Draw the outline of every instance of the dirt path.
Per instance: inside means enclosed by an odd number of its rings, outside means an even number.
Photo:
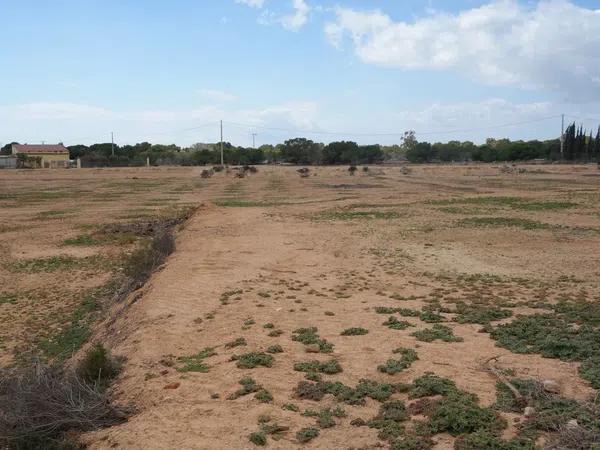
[[[477,324],[448,324],[464,343],[418,342],[410,333],[432,326],[412,317],[405,319],[415,326],[406,330],[392,330],[381,325],[388,316],[374,313],[375,306],[423,307],[425,298],[442,289],[466,290],[473,289],[432,276],[452,269],[457,273],[528,274],[540,267],[573,267],[598,237],[581,236],[568,249],[557,242],[556,255],[541,255],[519,247],[519,239],[508,245],[500,229],[481,238],[478,231],[459,229],[450,237],[447,228],[428,229],[444,222],[431,207],[423,214],[395,205],[396,217],[359,221],[316,221],[309,218],[341,204],[360,203],[386,205],[398,198],[410,205],[429,178],[393,183],[393,177],[351,179],[334,172],[306,181],[289,172],[282,174],[271,172],[241,181],[211,180],[200,199],[206,203],[178,236],[177,249],[163,269],[155,275],[138,300],[114,324],[111,338],[114,353],[128,358],[115,390],[119,401],[135,405],[139,412],[128,423],[86,437],[92,448],[123,448],[234,449],[253,448],[247,437],[259,428],[258,421],[263,414],[289,429],[278,442],[269,438],[269,449],[301,448],[294,435],[299,429],[314,425],[315,419],[281,407],[292,402],[303,410],[338,406],[329,395],[319,403],[295,399],[293,389],[306,375],[293,369],[296,362],[337,359],[344,371],[326,378],[354,386],[362,378],[386,382],[408,382],[428,371],[453,379],[459,387],[477,394],[485,406],[495,402],[495,380],[480,365],[489,356],[499,354],[502,366],[513,369],[520,376],[556,379],[570,397],[585,398],[591,389],[577,378],[577,365],[530,355],[517,355],[498,347]],[[358,417],[368,420],[376,414],[380,403],[369,399],[365,406],[344,406],[347,417],[336,420],[337,426],[322,430],[319,437],[301,447],[325,449],[381,447],[376,429],[351,427],[350,421]],[[317,326],[319,335],[335,346],[332,354],[309,354],[305,345],[291,339],[294,329]],[[391,376],[377,371],[397,347],[415,348],[420,359],[403,372]],[[274,354],[272,367],[238,368],[231,356],[265,349],[278,343],[284,352]],[[259,403],[252,394],[229,400],[244,376],[250,376],[273,395],[272,403]],[[209,367],[206,373],[178,371],[185,365],[178,358],[196,354],[209,346],[217,353],[203,360]],[[271,202],[262,207],[220,207],[218,199]],[[427,197],[438,198],[450,184],[457,187],[464,179],[433,182]],[[515,284],[508,287],[512,298],[532,298],[534,287]],[[435,437],[436,449],[452,448],[453,438],[443,434]],[[363,327],[370,332],[361,336],[340,336],[349,327]],[[512,255],[529,263],[507,269],[506,261]],[[224,345],[242,336],[248,345],[228,348]],[[397,292],[404,296],[402,302],[389,298]],[[268,336],[274,329],[283,331],[279,336]],[[493,290],[501,298],[504,294],[499,287]],[[360,184],[377,186],[372,188],[356,187]],[[459,195],[474,195],[470,190]]]

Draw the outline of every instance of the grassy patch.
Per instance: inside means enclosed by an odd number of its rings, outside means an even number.
[[[476,205],[500,207],[508,207],[514,209],[528,211],[550,211],[568,209],[579,206],[575,203],[564,201],[531,200],[517,197],[503,197],[484,196],[480,197],[473,197],[431,201],[426,203],[433,205]]]
[[[307,362],[298,363],[294,364],[294,370],[302,372],[311,373],[315,373],[334,374],[342,372],[342,368],[338,361],[334,359],[328,361],[322,362],[315,360]]]
[[[19,297],[17,293],[11,292],[0,292],[0,305],[5,304],[12,304],[16,303]]]
[[[391,375],[398,373],[403,371],[412,365],[412,363],[418,360],[417,354],[415,350],[407,348],[399,348],[394,350],[394,354],[400,354],[401,358],[399,359],[390,359],[383,365],[378,365],[378,371],[384,373]]]
[[[323,339],[317,334],[318,330],[316,327],[309,327],[307,328],[301,328],[297,329],[293,332],[292,339],[293,341],[297,341],[302,343],[305,345],[318,345],[320,353],[332,353],[334,345]]]
[[[520,228],[526,230],[540,230],[557,228],[556,226],[529,219],[502,217],[474,217],[465,219],[458,222],[459,226],[492,228],[501,227],[511,227]]]
[[[195,355],[180,357],[178,359],[179,362],[183,363],[183,366],[177,369],[180,372],[196,372],[205,373],[209,371],[209,366],[203,361],[207,358],[216,355],[214,348],[208,347],[203,350]]]
[[[296,438],[298,442],[302,443],[306,443],[310,441],[319,436],[320,433],[318,428],[312,427],[308,427],[300,430],[296,433]]]
[[[581,361],[580,375],[589,380],[595,389],[600,389],[600,330],[592,324],[586,323],[575,325],[559,315],[545,314],[538,314],[529,316],[520,316],[508,324],[500,325],[491,331],[491,337],[496,340],[498,345],[508,349],[515,353],[536,353],[549,358],[555,358],[567,361]]]
[[[396,219],[400,217],[400,213],[393,211],[363,211],[341,210],[339,211],[327,211],[319,213],[313,216],[314,219],[320,221],[348,221],[360,219],[367,220],[385,220]]]
[[[81,258],[65,255],[18,260],[8,264],[7,268],[13,272],[26,272],[31,273],[52,272],[64,270],[85,269],[95,266],[99,263],[101,257],[95,256]]]
[[[263,352],[251,352],[246,354],[238,355],[233,355],[231,358],[232,361],[236,361],[236,367],[246,369],[251,369],[259,366],[268,367],[272,367],[274,359],[271,355]]]
[[[351,336],[364,335],[368,334],[368,330],[360,327],[354,327],[343,330],[341,333],[342,336]]]
[[[397,317],[391,316],[382,324],[385,326],[391,329],[398,330],[404,330],[410,327],[414,327],[414,325],[409,322],[405,321],[401,321],[396,318]]]
[[[287,205],[291,203],[280,201],[253,201],[249,200],[227,199],[222,199],[218,200],[215,200],[214,203],[216,206],[223,207],[266,207]]]
[[[462,342],[463,338],[454,335],[452,329],[446,326],[434,324],[432,328],[428,329],[420,330],[412,333],[411,335],[421,341],[426,342],[432,342],[436,340],[441,340],[445,342]]]
[[[467,305],[463,303],[459,303],[456,308],[457,316],[453,319],[459,323],[473,323],[485,325],[493,321],[501,320],[512,316],[512,311],[495,307],[489,307],[477,305]]]

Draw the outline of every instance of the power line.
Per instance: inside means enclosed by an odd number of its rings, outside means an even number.
[[[241,127],[250,127],[287,132],[313,134],[363,137],[386,136],[403,136],[404,132],[366,133],[354,133],[320,130],[313,130],[294,128],[287,128],[271,127],[253,124],[248,124],[236,122],[226,122],[230,125]],[[473,128],[448,130],[428,131],[415,132],[416,135],[434,135],[473,132],[478,131],[484,131],[492,129],[516,126],[544,121],[554,119],[561,117],[560,115],[551,116],[523,121],[494,125]]]
[[[570,117],[570,118],[579,120],[584,121],[594,121],[600,123],[600,119],[590,118],[585,118],[572,115],[565,115],[566,117]]]

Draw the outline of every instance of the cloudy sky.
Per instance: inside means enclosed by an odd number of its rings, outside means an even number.
[[[366,143],[397,143],[404,130],[415,129],[419,139],[434,141],[465,139],[481,142],[487,137],[552,138],[560,134],[560,114],[594,128],[600,123],[600,2],[596,0],[491,1],[457,0],[138,0],[0,0],[0,62],[0,141],[90,143],[110,140],[112,130],[118,143],[149,142],[187,144],[219,141],[219,120],[224,120],[225,139],[239,145],[251,145],[254,132],[257,145],[302,136],[325,142],[344,138]]]

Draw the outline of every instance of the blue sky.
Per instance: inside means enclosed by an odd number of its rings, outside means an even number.
[[[0,0],[0,62],[0,141],[87,143],[107,140],[113,130],[118,143],[145,141],[185,145],[219,140],[218,120],[225,120],[225,139],[240,145],[251,145],[251,133],[257,133],[257,144],[270,143],[301,135],[321,141],[349,138],[362,142],[398,143],[403,131],[414,128],[421,140],[469,139],[480,142],[487,137],[552,138],[559,134],[561,112],[571,121],[580,116],[588,127],[597,126],[600,121],[600,4],[591,0],[516,1],[382,0],[173,0],[169,1],[57,0],[52,1]]]

